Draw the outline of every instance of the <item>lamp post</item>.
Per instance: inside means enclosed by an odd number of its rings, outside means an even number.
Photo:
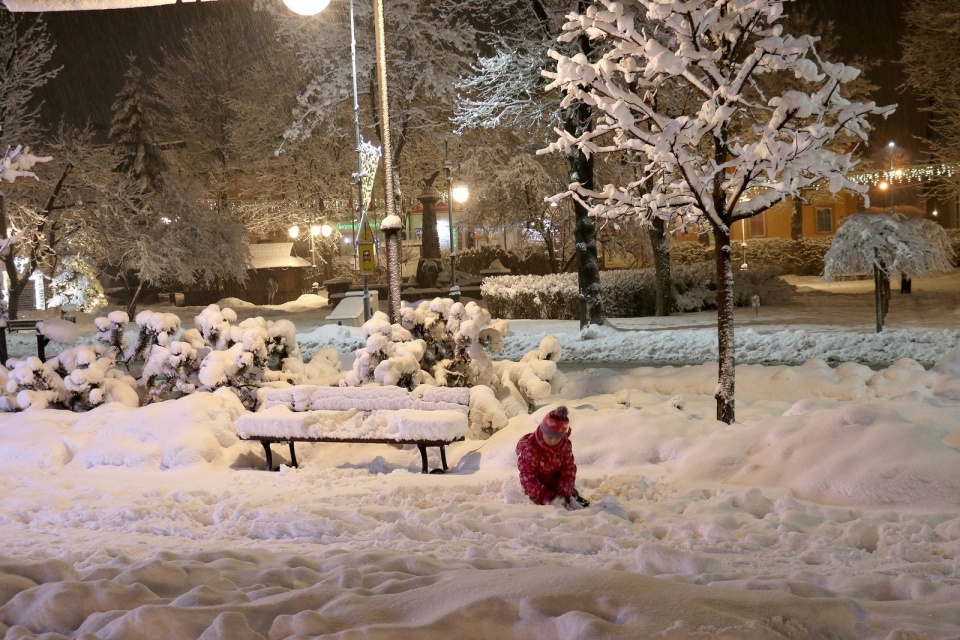
[[[745,219],[741,219],[741,239],[742,259],[742,263],[740,267],[741,270],[748,270],[747,255],[747,246],[745,232]]]
[[[894,170],[894,154],[896,145],[894,141],[890,141],[887,146],[889,155],[890,166],[888,178],[888,182],[890,187],[888,194],[888,205],[891,211],[893,210],[893,182],[895,173]]]
[[[456,259],[456,253],[453,216],[453,201],[461,203],[465,202],[469,196],[469,189],[463,182],[458,180],[456,187],[452,176],[453,165],[449,157],[448,143],[445,142],[445,156],[444,167],[447,186],[447,196],[451,269],[451,278],[450,297],[457,303],[460,299],[460,290],[457,282]]]
[[[385,217],[396,216],[392,150],[390,134],[389,104],[387,86],[383,0],[373,0],[376,59],[376,70],[381,121],[381,138],[385,191]],[[366,215],[361,180],[363,173],[363,155],[361,151],[362,139],[360,135],[354,3],[350,0],[351,53],[353,84],[354,120],[357,148],[358,170],[356,177],[359,194],[358,202],[361,214],[360,227],[364,225]],[[400,313],[400,268],[399,248],[392,250],[393,244],[388,242],[387,268],[388,302],[390,322],[398,322]],[[301,15],[314,15],[326,8],[331,0],[283,0],[290,10]],[[367,321],[370,316],[370,301],[366,275],[364,277],[364,316]]]

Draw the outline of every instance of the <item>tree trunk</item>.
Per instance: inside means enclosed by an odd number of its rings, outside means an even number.
[[[130,321],[134,321],[139,300],[143,285],[143,281],[139,280],[136,289],[130,297],[126,311]]]
[[[717,403],[717,420],[730,424],[734,421],[735,361],[733,275],[729,230],[714,228],[717,289],[718,338],[718,359],[719,369],[717,390],[715,396]]]
[[[882,332],[884,319],[883,308],[883,288],[881,280],[881,271],[877,265],[874,265],[875,304],[876,333]]]
[[[578,284],[580,303],[580,324],[582,328],[589,324],[600,325],[605,321],[601,294],[600,271],[597,256],[596,227],[586,208],[578,202],[574,201],[575,224],[574,235],[578,268]],[[568,155],[568,160],[570,167],[570,182],[578,182],[586,189],[593,189],[593,159],[587,157],[579,148],[572,148]],[[578,137],[593,126],[593,109],[588,105],[580,101],[575,108],[567,110],[564,125],[566,131]],[[594,47],[586,35],[582,35],[577,39],[582,53],[589,58]],[[584,13],[589,3],[584,0],[580,0],[577,8]]]
[[[803,201],[797,196],[793,196],[793,209],[791,217],[791,227],[790,231],[792,240],[800,240],[802,237],[802,215]]]
[[[667,316],[671,314],[673,304],[671,268],[670,264],[669,237],[666,231],[666,222],[660,218],[654,218],[649,233],[652,248],[655,273],[656,297],[655,301],[656,307],[655,316]]]

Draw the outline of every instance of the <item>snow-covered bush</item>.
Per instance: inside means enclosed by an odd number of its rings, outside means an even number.
[[[409,330],[397,324],[391,324],[387,315],[378,311],[360,328],[367,340],[366,345],[356,351],[352,370],[346,374],[341,382],[341,386],[357,386],[367,383],[374,382],[384,385],[400,386],[411,390],[424,381],[425,372],[421,368],[421,361],[424,356],[425,341],[421,339],[415,340]]]
[[[535,407],[537,402],[558,391],[565,381],[565,376],[557,369],[557,363],[562,356],[562,348],[556,336],[548,335],[543,338],[537,348],[524,355],[520,362],[504,361],[493,362],[493,366],[497,381],[493,386],[497,397],[508,417],[528,413]]]
[[[84,261],[72,255],[64,260],[51,281],[50,286],[52,296],[47,302],[47,308],[71,306],[82,312],[88,312],[106,305],[107,301],[102,287],[93,268]]]
[[[106,348],[81,345],[66,350],[44,364],[36,356],[13,361],[10,371],[3,370],[5,396],[0,397],[0,411],[16,411],[34,408],[59,408],[77,411],[89,410],[106,402],[117,401],[134,408],[140,405],[135,380],[116,368],[116,363],[110,352]]]
[[[423,340],[425,345],[421,366],[439,386],[468,387],[480,384],[489,384],[494,380],[491,360],[485,349],[497,351],[502,344],[502,333],[507,327],[498,325],[491,326],[491,314],[472,301],[465,305],[446,298],[436,298],[431,301],[423,301],[414,308],[408,307],[401,310],[401,324],[414,338]]]
[[[751,270],[764,267],[779,267],[780,273],[799,275],[820,275],[823,271],[825,254],[829,250],[832,238],[802,238],[795,240],[787,238],[747,238],[747,260]],[[691,241],[681,241],[670,244],[670,259],[675,266],[714,261],[714,249],[712,245],[705,245]],[[740,241],[734,240],[735,255],[740,256]]]
[[[485,279],[480,291],[492,315],[503,318],[552,319],[578,319],[580,314],[577,278],[576,274],[558,274],[546,276],[500,276]],[[639,317],[655,315],[655,271],[648,269],[601,271],[601,295],[607,317]],[[716,307],[716,278],[714,265],[708,263],[673,266],[672,273],[674,311],[699,311]],[[774,266],[734,272],[735,303],[740,306],[749,306],[751,296],[756,293],[767,303],[787,303],[795,288],[778,277],[779,272]]]
[[[125,326],[129,321],[128,314],[122,311],[112,311],[105,317],[98,317],[93,320],[97,330],[94,337],[100,343],[113,350],[115,357],[119,358],[129,349],[130,343],[125,333]]]
[[[166,345],[171,337],[180,330],[181,322],[179,317],[174,314],[164,313],[147,310],[137,313],[136,322],[139,328],[137,340],[124,354],[124,361],[128,363],[134,360],[144,359],[151,348],[155,345]]]

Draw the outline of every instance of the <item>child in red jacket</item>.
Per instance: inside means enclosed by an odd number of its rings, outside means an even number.
[[[536,431],[522,437],[516,448],[521,485],[524,491],[535,503],[545,505],[558,500],[569,509],[575,500],[581,506],[588,506],[587,501],[580,497],[574,487],[577,469],[572,451],[572,446],[569,436],[569,422],[568,411],[565,406],[559,406],[545,417]]]

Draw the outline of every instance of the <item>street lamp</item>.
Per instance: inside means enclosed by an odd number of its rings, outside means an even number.
[[[455,186],[452,175],[453,171],[453,165],[449,158],[448,145],[445,141],[445,156],[444,167],[447,186],[447,195],[451,269],[451,280],[450,297],[457,303],[460,299],[460,290],[457,283],[456,260],[456,248],[454,242],[453,202],[463,203],[469,198],[469,189],[463,181],[457,180]]]
[[[316,224],[312,224],[310,228],[311,258],[312,256],[312,266],[316,269],[316,238],[321,232],[321,226]]]
[[[891,141],[887,145],[890,158],[890,168],[888,177],[890,188],[888,195],[888,205],[892,212],[893,206],[893,180],[895,176],[894,167],[894,160],[895,142]]]
[[[747,255],[747,246],[745,232],[745,219],[741,219],[741,239],[742,259],[742,263],[739,270],[748,270]]]
[[[389,101],[388,96],[384,26],[383,0],[373,0],[376,59],[376,71],[381,122],[381,142],[384,171],[385,199],[385,217],[396,216],[392,148],[390,134]],[[350,0],[351,57],[352,63],[354,114],[358,167],[356,176],[359,194],[358,204],[361,215],[361,229],[365,220],[367,208],[364,204],[362,183],[363,167],[362,139],[360,135],[354,3]],[[399,255],[391,255],[390,249],[392,245],[388,243],[387,269],[389,314],[391,322],[399,322],[400,304],[400,272]],[[301,15],[314,15],[326,8],[331,0],[284,0],[284,4],[292,11]],[[370,299],[366,276],[364,276],[364,321],[370,318]]]

